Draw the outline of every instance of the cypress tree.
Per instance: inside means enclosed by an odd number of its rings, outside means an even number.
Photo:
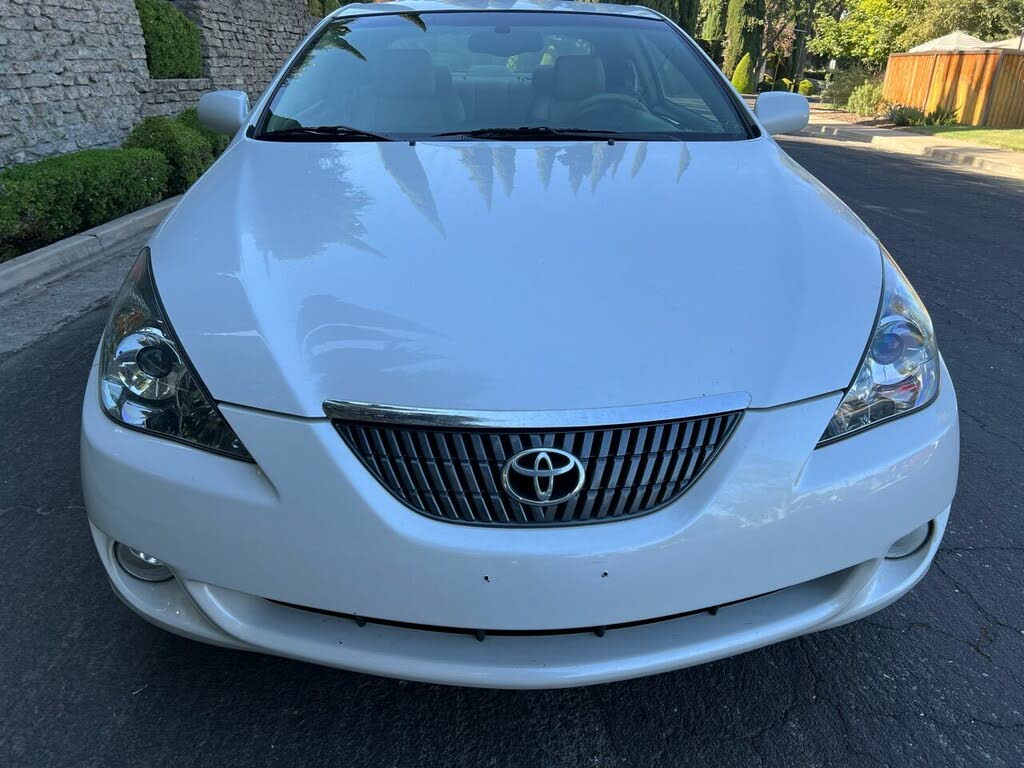
[[[755,88],[752,58],[749,53],[744,53],[736,67],[731,79],[733,86],[742,94],[752,93]]]
[[[726,33],[727,41],[723,69],[731,77],[743,55],[749,53],[752,60],[756,60],[760,53],[763,31],[763,20],[765,11],[764,0],[729,0],[726,24]]]
[[[697,37],[697,21],[700,9],[700,0],[677,0],[678,7],[677,14],[677,23],[688,33],[693,37]]]
[[[721,41],[725,35],[725,16],[727,0],[703,0],[702,7],[704,21],[701,30],[701,37],[706,40],[713,41]]]

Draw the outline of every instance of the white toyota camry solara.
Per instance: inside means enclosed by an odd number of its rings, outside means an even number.
[[[153,624],[196,640],[406,679],[485,687],[538,688],[598,683],[682,668],[849,622],[889,605],[922,579],[940,544],[958,477],[957,401],[925,307],[891,256],[849,209],[783,152],[771,135],[800,130],[809,117],[803,96],[768,92],[749,109],[708,57],[673,22],[643,7],[515,0],[507,3],[417,2],[346,6],[317,25],[253,107],[241,91],[210,92],[199,104],[202,123],[235,138],[153,235],[116,298],[91,373],[83,409],[82,460],[84,492],[95,544],[116,594]]]

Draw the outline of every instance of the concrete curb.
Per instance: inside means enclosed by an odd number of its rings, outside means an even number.
[[[952,166],[967,167],[1024,180],[1024,157],[1010,151],[974,145],[958,146],[923,135],[898,130],[811,123],[801,133],[808,136],[820,136],[845,141],[867,143],[882,150],[918,156],[940,161]]]
[[[95,262],[112,250],[134,239],[143,237],[158,226],[180,199],[179,195],[16,258],[0,265],[0,298],[16,294],[29,285],[43,285],[57,280],[84,268]]]

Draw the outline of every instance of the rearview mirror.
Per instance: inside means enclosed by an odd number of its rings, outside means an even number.
[[[515,30],[505,27],[500,27],[492,31],[479,31],[469,35],[468,44],[469,52],[502,57],[509,57],[527,52],[538,52],[544,49],[543,40],[540,32],[528,30]]]
[[[809,123],[809,103],[803,95],[786,92],[767,92],[759,95],[755,103],[754,112],[764,129],[773,135],[799,132]]]
[[[203,127],[215,132],[233,135],[243,125],[250,110],[248,97],[245,92],[232,90],[221,90],[204,94],[200,99],[198,107],[199,122]]]

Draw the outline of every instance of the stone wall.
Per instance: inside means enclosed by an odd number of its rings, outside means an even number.
[[[142,31],[133,0],[79,0],[74,4],[53,0],[0,0],[0,116],[0,167],[83,148],[114,144],[124,138],[140,117],[140,91],[148,79]]]
[[[172,116],[178,114],[185,108],[196,105],[200,97],[212,88],[210,78],[196,78],[194,79],[176,79],[148,80],[142,91],[142,117],[158,115]]]
[[[318,20],[310,15],[306,0],[175,0],[175,5],[196,22],[201,31],[204,72],[211,80],[215,88],[231,88],[247,91],[253,99],[260,95],[283,62]]]
[[[172,0],[200,29],[205,78],[190,80],[150,80],[146,65],[143,35],[133,0],[0,0],[0,167],[92,147],[117,146],[144,115],[175,114],[197,102],[200,95],[211,88],[238,88],[258,97],[283,61],[317,20],[310,16],[305,0]]]

